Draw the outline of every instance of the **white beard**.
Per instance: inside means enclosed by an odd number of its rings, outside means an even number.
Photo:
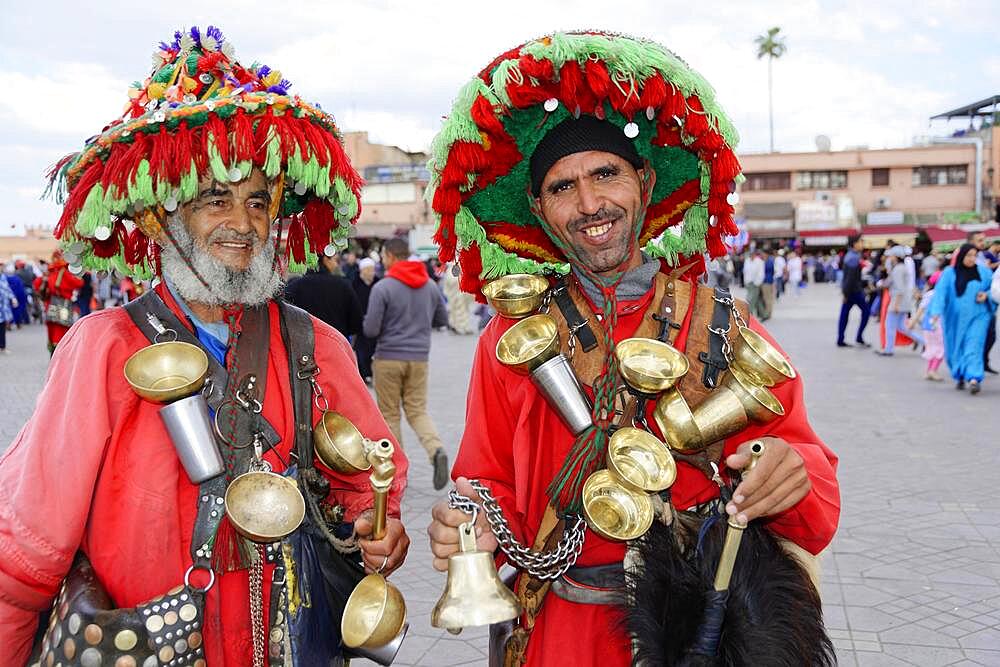
[[[262,241],[254,236],[254,255],[248,268],[244,270],[236,270],[227,266],[194,240],[177,214],[168,218],[167,227],[174,243],[167,242],[162,248],[160,259],[163,274],[186,302],[194,302],[212,306],[223,306],[231,304],[250,306],[261,305],[274,298],[283,289],[283,282],[275,264],[275,246],[273,238]],[[190,267],[184,257],[190,260]]]

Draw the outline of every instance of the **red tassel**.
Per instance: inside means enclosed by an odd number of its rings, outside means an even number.
[[[603,62],[589,59],[585,62],[584,69],[584,74],[587,85],[590,89],[597,103],[602,102],[609,97],[611,91],[614,87],[606,67]]]
[[[306,257],[304,244],[305,240],[305,234],[304,225],[300,215],[296,215],[292,220],[289,226],[286,242],[286,255],[297,263],[305,263]]]
[[[229,126],[230,145],[237,161],[252,161],[255,156],[255,143],[252,123],[243,109],[238,109],[234,116],[230,117]]]
[[[655,74],[647,79],[643,84],[641,93],[639,99],[639,107],[643,109],[650,107],[657,109],[662,105],[668,94],[668,89],[666,84],[660,74]]]
[[[246,541],[236,531],[229,520],[227,515],[223,515],[216,533],[212,549],[212,569],[219,574],[245,569],[249,566],[251,559]]]
[[[594,108],[596,102],[589,88],[585,84],[581,69],[576,61],[570,61],[565,63],[560,70],[559,87],[559,99],[572,114],[577,107],[588,112]]]
[[[186,121],[181,121],[175,133],[175,168],[178,175],[178,181],[181,174],[187,174],[190,170],[192,159],[193,137]]]
[[[87,169],[69,193],[59,220],[54,231],[55,238],[60,239],[65,231],[75,222],[77,216],[92,188],[100,181],[104,165],[98,158]]]
[[[693,95],[687,98],[688,105],[691,111],[686,114],[684,128],[686,135],[693,137],[699,137],[709,130],[708,118],[703,112],[703,108],[699,99]]]
[[[203,126],[203,145],[206,157],[208,153],[208,146],[209,138],[211,137],[215,147],[219,154],[223,164],[229,165],[231,161],[229,146],[228,134],[225,126],[221,119],[215,114],[208,114],[208,119]]]
[[[532,77],[540,81],[552,81],[554,70],[551,60],[538,60],[532,55],[524,55],[519,60],[519,68],[522,74],[528,77]]]
[[[120,221],[116,221],[113,225],[111,234],[108,239],[102,241],[95,238],[90,240],[94,255],[99,258],[106,259],[114,257],[122,250],[122,246],[125,236],[125,229]]]
[[[329,243],[331,231],[336,224],[333,207],[327,201],[311,198],[306,204],[301,216],[304,222],[305,230],[310,246],[314,251],[319,252]]]
[[[482,266],[481,257],[478,245],[473,242],[467,249],[463,250],[458,253],[459,263],[461,268],[460,283],[460,289],[466,292],[476,294],[480,292],[482,284],[480,277],[482,270]]]
[[[712,180],[728,182],[734,179],[741,171],[741,167],[738,159],[733,151],[727,147],[721,148],[713,161],[712,170]]]
[[[439,247],[439,259],[443,262],[447,262],[452,261],[455,257],[455,250],[457,241],[456,234],[454,227],[455,218],[455,214],[442,214],[438,228],[434,235],[434,239]]]

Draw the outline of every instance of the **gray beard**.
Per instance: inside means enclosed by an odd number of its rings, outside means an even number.
[[[231,269],[197,244],[179,217],[175,215],[168,218],[167,226],[174,243],[169,242],[163,246],[160,257],[162,273],[185,301],[214,306],[237,304],[248,306],[261,305],[274,298],[283,289],[283,282],[275,264],[275,246],[272,238],[261,243],[248,268],[244,270]],[[190,267],[184,257],[190,260]]]

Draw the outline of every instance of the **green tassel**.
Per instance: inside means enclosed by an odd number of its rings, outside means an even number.
[[[188,171],[181,175],[179,187],[180,191],[180,201],[191,201],[197,196],[199,179],[196,167],[193,159]]]
[[[209,135],[207,146],[207,153],[211,172],[214,179],[221,183],[229,183],[228,169],[226,164],[223,161],[216,145],[215,140],[213,135]]]
[[[318,197],[325,198],[330,194],[331,183],[330,176],[330,166],[328,162],[327,166],[318,167],[318,169],[314,191]]]
[[[80,236],[86,238],[93,238],[96,230],[100,226],[109,224],[110,214],[106,206],[103,188],[98,182],[91,189],[77,217],[74,227]]]
[[[266,155],[263,169],[265,176],[269,179],[276,178],[282,168],[281,142],[278,133],[272,125],[268,132],[268,136],[266,142]]]

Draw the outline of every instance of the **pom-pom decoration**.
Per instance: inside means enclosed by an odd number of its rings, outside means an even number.
[[[646,253],[674,264],[708,253],[714,257],[726,253],[724,238],[736,234],[732,205],[727,200],[731,185],[743,177],[734,151],[739,135],[716,102],[713,88],[676,55],[654,42],[608,33],[558,33],[526,43],[499,56],[460,91],[452,110],[431,146],[431,182],[425,194],[438,220],[436,236],[442,262],[457,260],[463,269],[461,288],[482,298],[481,287],[487,281],[511,273],[565,273],[570,269],[565,257],[546,234],[531,209],[528,193],[530,156],[547,132],[572,115],[589,114],[616,124],[656,172],[656,181],[639,240]],[[717,224],[709,226],[709,217],[714,215]]]
[[[288,219],[303,232],[285,244],[290,266],[314,264],[325,246],[344,239],[359,215],[362,180],[344,153],[339,132],[332,115],[288,92],[292,84],[277,70],[255,63],[246,68],[235,59],[235,51],[217,26],[176,32],[170,42],[161,42],[153,55],[151,76],[130,86],[124,114],[87,142],[81,151],[63,158],[49,171],[49,189],[64,208],[54,234],[62,243],[79,249],[77,263],[90,270],[114,270],[140,278],[151,278],[157,270],[158,247],[154,236],[142,241],[138,238],[159,231],[158,219],[196,197],[199,178],[209,173],[224,183],[247,176],[254,167],[264,172],[275,192],[272,217]]]

